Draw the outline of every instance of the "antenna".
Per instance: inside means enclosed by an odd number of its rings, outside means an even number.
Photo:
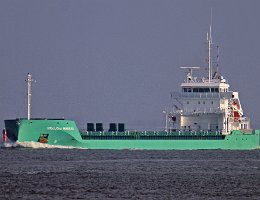
[[[32,76],[29,72],[27,75],[27,79],[25,80],[27,83],[27,95],[28,103],[27,101],[28,115],[28,120],[30,120],[31,116],[31,95],[32,97],[31,90],[31,82],[35,82],[36,81],[32,79]]]
[[[211,18],[210,21],[211,19],[210,24],[212,27],[212,19],[213,13],[213,9],[211,7]]]

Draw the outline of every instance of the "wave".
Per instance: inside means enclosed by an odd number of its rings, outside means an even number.
[[[14,143],[5,143],[0,146],[2,148],[28,148],[41,149],[45,148],[43,149],[51,149],[55,148],[64,149],[73,149],[76,147],[67,146],[53,145],[45,144],[37,142],[16,142]]]
[[[13,148],[18,146],[17,143],[7,142],[9,143],[2,143],[0,146],[0,148]]]

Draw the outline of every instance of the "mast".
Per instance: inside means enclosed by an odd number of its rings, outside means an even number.
[[[211,45],[213,44],[212,41],[211,28],[212,30],[212,8],[211,11],[211,17],[209,34],[209,36],[207,32],[207,36],[208,50],[208,80],[210,84],[211,80],[211,75],[212,77],[211,72],[212,63],[211,50]]]
[[[27,103],[28,117],[27,117],[29,121],[31,117],[31,94],[32,96],[31,91],[31,82],[33,81],[32,76],[29,72],[27,75],[26,83],[27,81]]]
[[[210,31],[208,36],[208,32],[207,35],[208,51],[208,79],[210,83],[211,80],[211,67],[212,63],[211,50],[211,45],[214,43],[212,43],[211,28],[211,24],[210,27]]]

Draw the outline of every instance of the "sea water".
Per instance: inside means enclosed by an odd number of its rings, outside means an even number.
[[[260,199],[260,150],[238,151],[217,150],[173,151],[122,150],[97,150],[62,148],[47,146],[38,146],[34,144],[21,144],[17,145],[7,145],[6,148],[0,148],[0,199],[107,199],[222,199]]]

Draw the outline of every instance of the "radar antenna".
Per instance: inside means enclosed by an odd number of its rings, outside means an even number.
[[[200,69],[200,67],[190,66],[184,66],[179,68],[184,69],[188,69],[187,72],[187,82],[191,82],[189,81],[193,80],[193,70],[196,69]]]

